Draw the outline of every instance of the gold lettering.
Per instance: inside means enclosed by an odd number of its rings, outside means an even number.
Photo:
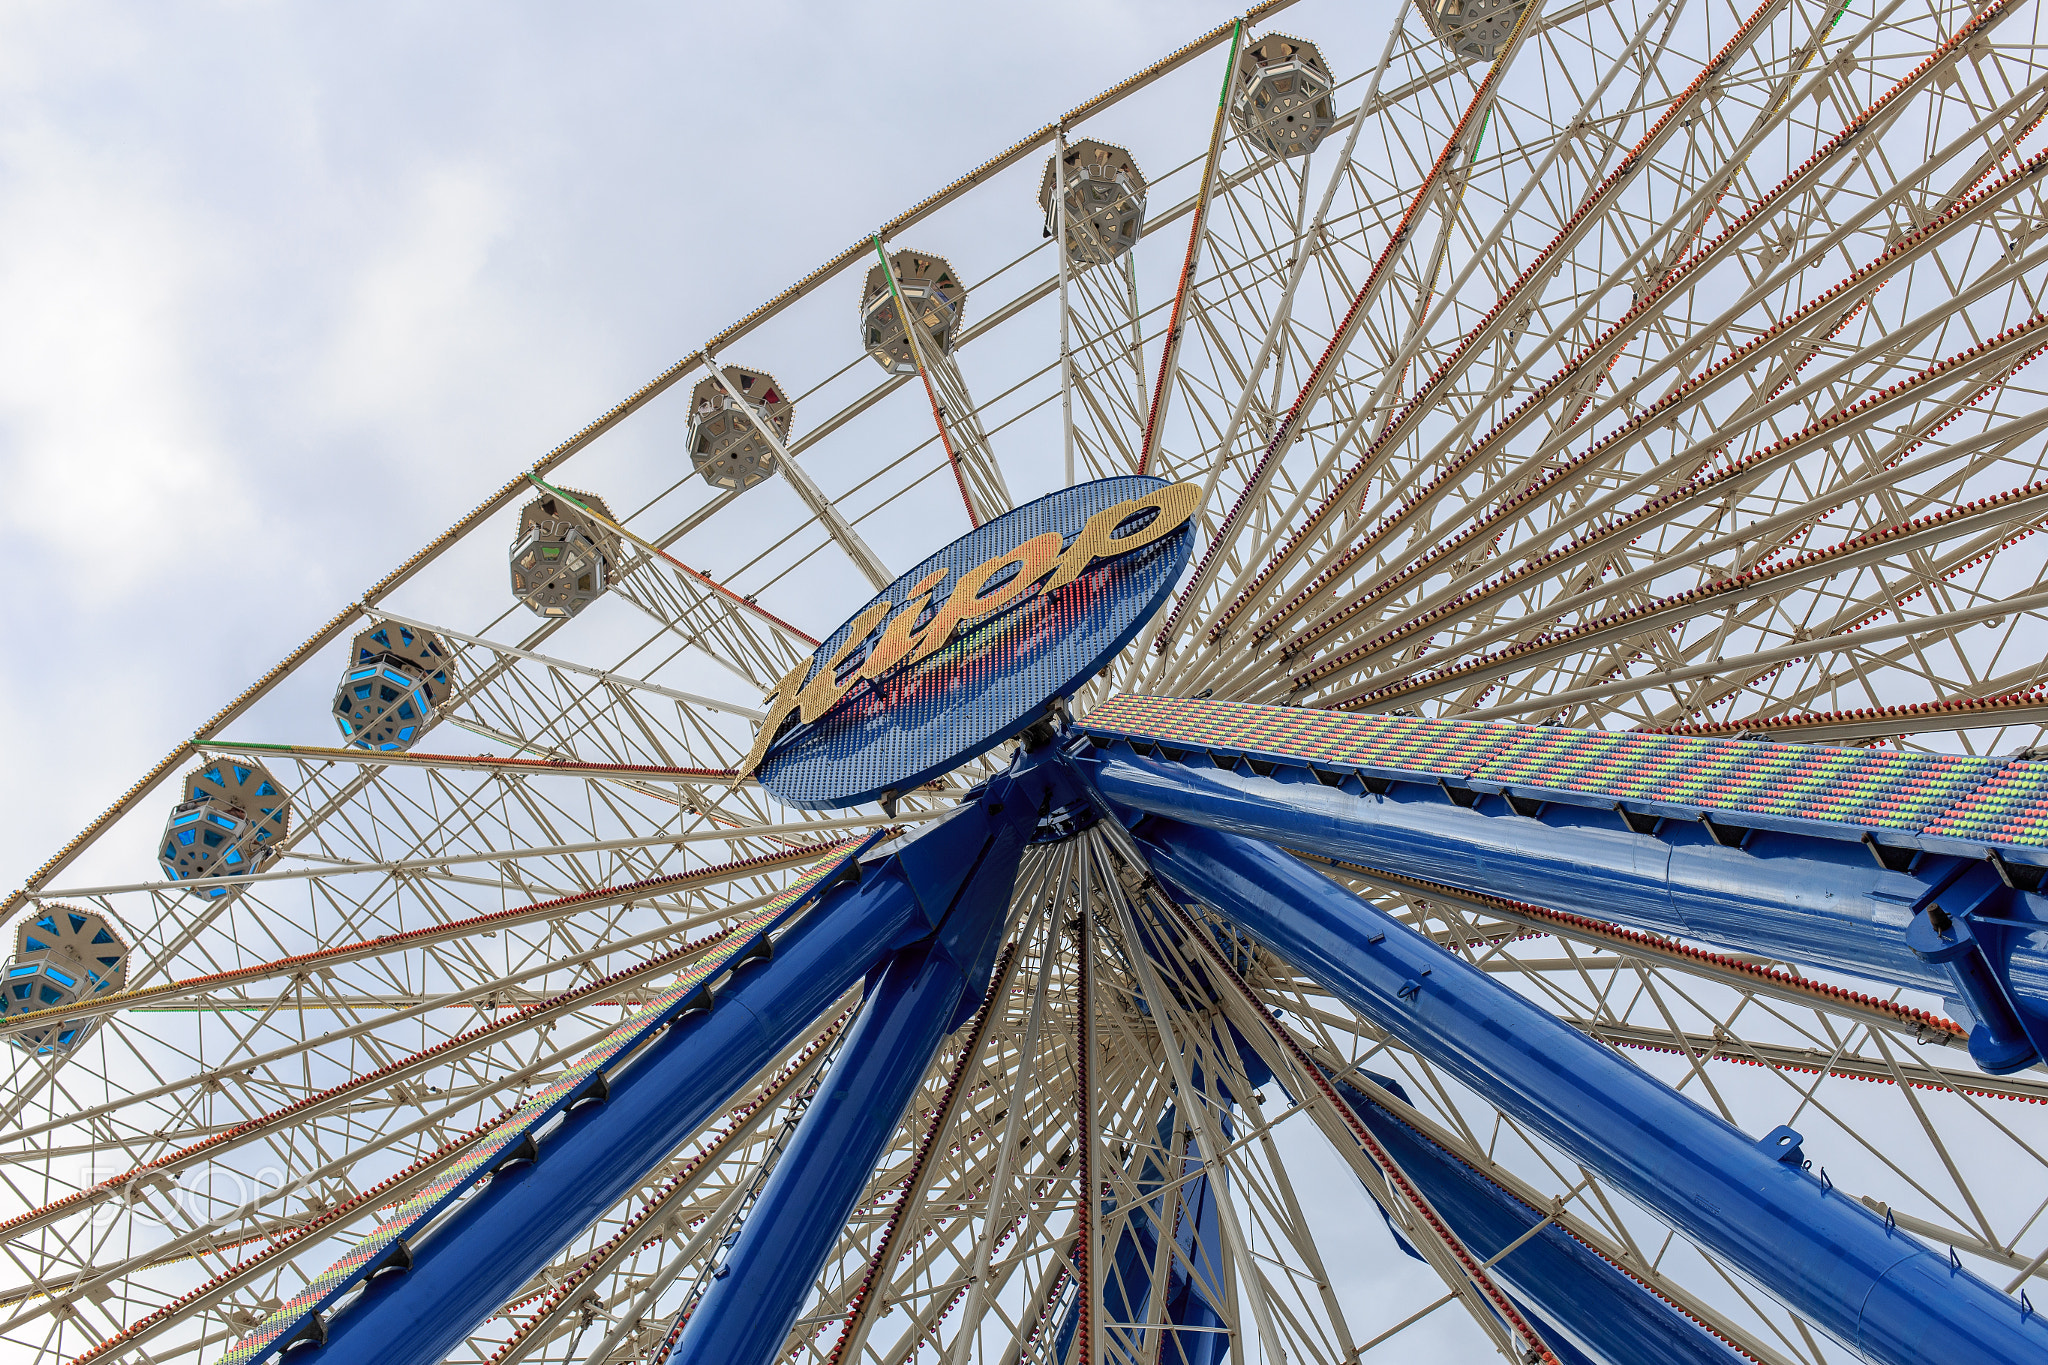
[[[960,627],[993,615],[1024,599],[1044,579],[1043,592],[1049,594],[1078,578],[1097,562],[1122,556],[1165,538],[1192,519],[1201,499],[1200,485],[1184,481],[1117,504],[1094,514],[1063,553],[1060,533],[1046,532],[964,574],[927,628],[917,632],[914,625],[948,571],[937,569],[913,587],[899,610],[885,601],[873,603],[852,621],[840,649],[811,676],[816,654],[796,665],[778,684],[751,751],[735,772],[734,785],[755,770],[789,713],[799,710],[801,723],[813,723],[834,708],[859,679],[876,680],[903,662],[917,663],[946,646]],[[886,626],[868,657],[841,682],[837,671],[886,617]],[[1158,513],[1148,524],[1118,538],[1117,528],[1150,507]],[[1017,573],[983,595],[989,581],[1013,562],[1019,566]]]
[[[942,568],[934,571],[912,588],[902,609],[890,618],[880,638],[859,671],[859,676],[872,680],[881,678],[906,657],[920,643],[921,637],[911,633],[928,604],[932,592],[951,570]]]
[[[1199,485],[1190,481],[1171,485],[1102,510],[1090,518],[1072,544],[1067,547],[1052,578],[1046,583],[1044,592],[1049,595],[1080,576],[1097,561],[1123,555],[1159,540],[1177,530],[1193,516],[1202,495]],[[1159,512],[1148,525],[1119,538],[1112,535],[1117,527],[1149,506]]]
[[[870,604],[851,624],[844,641],[831,660],[821,666],[801,695],[801,722],[808,724],[818,719],[839,702],[859,677],[858,671],[851,672],[842,684],[837,677],[839,667],[849,655],[861,645],[893,607],[886,600]]]
[[[1032,590],[1059,557],[1063,536],[1050,530],[1027,541],[1006,554],[990,559],[963,576],[928,628],[920,636],[909,661],[916,663],[946,645],[960,624],[991,615],[1016,602]],[[1021,565],[1017,573],[983,597],[983,589],[990,579],[1012,562]]]
[[[755,770],[786,717],[798,707],[801,689],[812,662],[808,657],[794,666],[780,681],[764,718],[759,727],[751,750],[735,771],[732,781],[734,787]]]

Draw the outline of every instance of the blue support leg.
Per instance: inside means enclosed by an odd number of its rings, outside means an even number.
[[[1006,778],[943,825],[985,831],[978,844],[920,840],[904,849],[903,868],[939,924],[931,937],[897,951],[887,960],[820,1093],[814,1098],[730,1251],[694,1310],[668,1359],[710,1365],[763,1365],[777,1357],[824,1259],[837,1240],[942,1038],[961,1023],[985,988],[1012,896],[1019,857],[1037,819],[1037,804]]]
[[[1177,1132],[1177,1109],[1170,1105],[1155,1130],[1159,1152],[1179,1152],[1166,1168],[1150,1150],[1144,1154],[1133,1184],[1141,1206],[1132,1211],[1109,1259],[1103,1286],[1103,1310],[1108,1323],[1143,1324],[1149,1320],[1156,1296],[1164,1295],[1159,1311],[1165,1339],[1156,1354],[1162,1365],[1219,1365],[1232,1341],[1214,1301],[1223,1298],[1219,1281],[1223,1264],[1220,1218],[1202,1159]],[[1055,1365],[1081,1365],[1074,1356],[1079,1304],[1070,1300],[1054,1339]],[[1140,1328],[1127,1327],[1103,1333],[1105,1352],[1118,1365],[1140,1358],[1131,1346],[1140,1340]],[[1178,1251],[1168,1255],[1162,1284],[1152,1279],[1162,1234],[1173,1239]],[[1170,1170],[1177,1184],[1171,1192],[1161,1193]],[[1114,1200],[1104,1199],[1105,1219],[1115,1211]]]
[[[1278,850],[1232,833],[1153,819],[1135,829],[1159,875],[1233,919],[1242,930],[1445,1070],[1870,1361],[1888,1365],[2048,1365],[2048,1323],[1807,1174],[1795,1161],[1796,1141],[1758,1143],[1435,944]]]
[[[690,1318],[672,1360],[743,1365],[775,1359],[812,1287],[815,1270],[834,1246],[965,993],[967,982],[960,968],[933,944],[920,944],[893,954],[841,1048],[840,1054],[735,1242]]]
[[[1971,1022],[1970,1050],[1977,1063],[1995,1073],[2011,1072],[2048,1056],[2048,936],[2033,917],[2048,898],[2007,885],[1996,862],[1929,853],[1902,853],[1888,864],[1858,843],[1775,829],[1744,830],[1677,820],[1628,822],[1610,810],[1558,803],[1517,809],[1505,794],[1480,793],[1439,781],[1327,786],[1306,767],[1232,770],[1147,757],[1116,746],[1077,757],[1107,798],[1122,806],[1220,828],[1397,874],[1814,966],[1831,968],[1945,996],[1953,1012]]]
[[[1225,1265],[1218,1197],[1208,1173],[1187,1179],[1204,1165],[1199,1154],[1190,1150],[1192,1143],[1182,1147],[1178,1167],[1184,1181],[1182,1216],[1171,1230],[1178,1252],[1169,1265],[1165,1286],[1154,1289],[1167,1294],[1163,1316],[1169,1330],[1158,1354],[1159,1360],[1177,1365],[1217,1365],[1228,1356],[1231,1342],[1219,1304],[1226,1299],[1222,1283]],[[1219,1116],[1228,1136],[1228,1118]]]
[[[1558,1225],[1543,1226],[1545,1211],[1522,1200],[1353,1085],[1339,1080],[1333,1087],[1473,1253],[1490,1263],[1490,1272],[1526,1314],[1542,1324],[1546,1340],[1565,1358],[1567,1346],[1583,1359],[1626,1362],[1630,1365],[1736,1365],[1744,1357]],[[1408,1098],[1394,1078],[1373,1076],[1374,1081],[1401,1099]]]
[[[411,1249],[411,1268],[381,1273],[328,1323],[325,1343],[293,1351],[294,1365],[435,1365],[568,1243],[625,1195],[861,978],[898,948],[929,939],[951,960],[954,979],[987,977],[1002,918],[954,914],[956,905],[1006,904],[1021,848],[1035,821],[1042,776],[1027,795],[1006,775],[992,781],[986,799],[891,845],[865,865],[859,884],[835,890],[774,941],[772,956],[739,967],[710,1010],[682,1016],[610,1081],[608,1099],[572,1111],[535,1145],[530,1163],[503,1170]]]
[[[579,1232],[627,1193],[831,1005],[917,920],[917,900],[902,878],[872,875],[814,908],[776,943],[773,957],[743,969],[708,1012],[685,1015],[611,1082],[608,1100],[572,1112],[538,1144],[534,1162],[499,1174],[413,1249],[410,1269],[373,1278],[360,1298],[335,1313],[324,1345],[292,1352],[294,1365],[436,1365]]]

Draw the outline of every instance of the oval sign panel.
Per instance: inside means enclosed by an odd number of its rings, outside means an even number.
[[[1013,510],[956,541],[898,579],[781,680],[739,777],[754,773],[768,790],[787,803],[809,809],[843,807],[893,797],[950,770],[1014,735],[1116,657],[1162,604],[1189,559],[1199,487],[1126,475],[1072,487]]]

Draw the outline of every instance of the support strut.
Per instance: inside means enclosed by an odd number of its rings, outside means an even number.
[[[983,799],[941,824],[969,837],[907,845],[901,867],[937,931],[887,957],[823,1090],[813,1099],[786,1154],[778,1164],[727,1257],[694,1307],[667,1361],[725,1365],[764,1365],[777,1357],[827,1255],[832,1251],[943,1036],[963,1023],[989,980],[1015,884],[1022,849],[1036,822],[1036,808],[1007,776],[993,782]]]
[[[1134,830],[1157,872],[1187,894],[1231,917],[1238,927],[1498,1107],[1655,1212],[1674,1228],[1871,1361],[1886,1365],[2005,1365],[2048,1361],[2048,1323],[1808,1174],[1799,1163],[1798,1135],[1785,1128],[1754,1141],[1398,921],[1346,892],[1284,852],[1231,833],[1153,818]]]
[[[1002,916],[955,915],[955,906],[1004,905],[1037,808],[1006,775],[990,782],[986,798],[885,847],[862,868],[859,884],[839,887],[774,941],[772,955],[738,967],[710,1009],[683,1015],[610,1079],[608,1097],[570,1111],[526,1153],[526,1163],[505,1167],[412,1249],[410,1268],[375,1275],[359,1298],[336,1311],[323,1344],[294,1351],[292,1365],[435,1365],[585,1228],[596,1222],[844,993],[898,949],[927,939],[951,959],[955,979],[987,977]],[[941,1033],[960,1022],[949,1009],[932,1021]]]
[[[292,1352],[293,1365],[436,1365],[584,1228],[594,1223],[720,1108],[735,1091],[861,978],[866,966],[915,925],[918,902],[902,878],[870,874],[857,886],[843,888],[801,919],[776,943],[773,958],[741,970],[711,1010],[683,1016],[610,1082],[609,1098],[573,1111],[535,1147],[531,1163],[501,1172],[416,1247],[409,1270],[373,1277],[360,1298],[337,1311],[322,1347]]]
[[[1410,772],[1388,777],[1311,762],[1175,750],[1181,759],[1142,756],[1118,736],[1080,759],[1112,802],[1392,873],[1753,953],[1941,994],[1970,1028],[1970,1054],[1988,1072],[2008,1073],[2048,1057],[2048,936],[2038,932],[2042,868],[2007,862],[1993,846],[1990,857],[1972,858],[1877,839],[1844,837],[1822,820],[1763,820],[1739,810],[1684,808],[1665,802],[1598,800],[1580,779],[1570,801],[1506,780],[1467,755],[1457,760],[1467,771]],[[1519,733],[1437,723],[1446,735]]]
[[[816,1269],[838,1240],[967,987],[961,968],[928,942],[899,951],[888,960],[821,1092],[814,1098],[791,1144],[688,1322],[671,1361],[750,1365],[775,1359],[812,1287]]]

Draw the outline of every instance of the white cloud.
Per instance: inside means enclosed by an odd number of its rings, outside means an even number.
[[[324,359],[312,375],[319,420],[356,421],[371,413],[388,419],[441,409],[452,386],[468,386],[479,372],[511,360],[514,305],[496,292],[486,272],[492,250],[509,231],[510,195],[490,169],[474,164],[422,170],[380,217],[372,240],[337,291],[335,314],[321,348]]]
[[[223,253],[191,208],[166,195],[145,168],[45,124],[0,140],[0,172],[10,187],[0,199],[0,367],[0,468],[14,494],[5,504],[12,529],[37,541],[61,572],[51,583],[66,596],[103,600],[166,568],[195,524],[208,519],[248,519],[252,508],[235,469],[226,461],[201,377],[209,297],[219,285]]]

